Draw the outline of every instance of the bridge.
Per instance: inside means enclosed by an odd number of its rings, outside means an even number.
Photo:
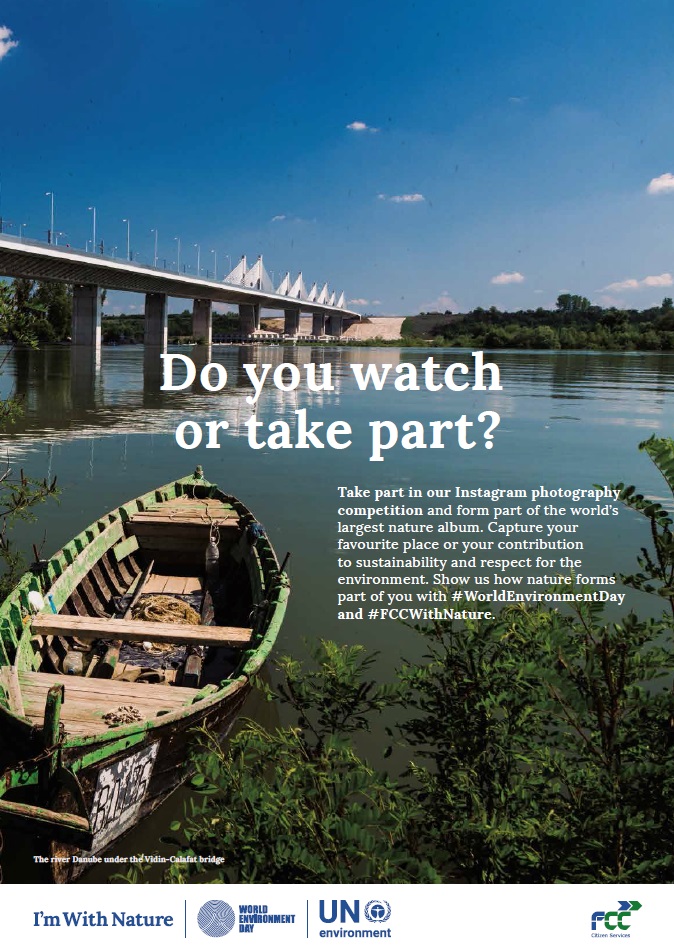
[[[212,338],[212,304],[223,303],[238,306],[242,335],[250,336],[260,329],[260,308],[282,311],[284,315],[284,333],[290,337],[298,335],[301,313],[312,316],[312,336],[341,336],[345,326],[361,319],[359,314],[346,308],[344,293],[331,292],[326,284],[320,288],[315,284],[307,290],[301,272],[293,281],[288,272],[275,290],[260,255],[251,266],[244,255],[223,281],[164,270],[151,266],[37,241],[0,234],[0,275],[16,278],[66,282],[73,287],[72,344],[98,348],[101,342],[101,289],[136,292],[145,294],[145,345],[166,349],[168,334],[168,297],[193,299],[192,330],[194,337],[210,345]]]

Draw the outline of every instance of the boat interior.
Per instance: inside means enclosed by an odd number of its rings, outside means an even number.
[[[79,551],[44,594],[44,606],[30,617],[30,662],[0,668],[0,683],[15,713],[39,728],[44,722],[48,691],[57,683],[65,687],[60,719],[66,734],[96,734],[124,724],[147,721],[177,711],[219,690],[235,669],[244,650],[251,645],[253,633],[263,630],[267,607],[264,596],[264,575],[249,523],[227,501],[181,497],[159,502],[105,526],[97,537]]]

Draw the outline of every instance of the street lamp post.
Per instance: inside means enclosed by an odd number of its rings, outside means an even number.
[[[19,239],[22,239],[23,235],[23,228],[27,227],[27,223],[23,223],[19,225]]]
[[[181,241],[180,237],[175,237],[174,239],[177,243],[177,270],[180,274],[180,261],[181,245]]]
[[[194,247],[197,248],[197,277],[201,276],[200,275],[200,245],[196,243],[195,242]]]
[[[228,274],[231,273],[232,268],[231,263],[231,255],[227,254],[225,254],[226,259],[227,257],[228,263]]]
[[[157,268],[158,255],[157,253],[158,231],[156,228],[151,229],[151,233],[154,233],[154,267]]]
[[[127,224],[127,261],[131,261],[130,242],[130,219],[123,219],[122,221]]]
[[[54,192],[45,192],[45,196],[50,197],[50,228],[48,234],[48,244],[52,244],[54,236]]]
[[[93,206],[89,206],[88,210],[92,211],[93,216],[92,235],[92,253],[95,253],[96,243],[96,208]]]
[[[211,252],[214,256],[214,277],[217,282],[218,269],[217,268],[217,252],[215,249],[211,249]]]

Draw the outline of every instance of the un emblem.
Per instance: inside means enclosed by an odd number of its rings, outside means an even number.
[[[197,916],[197,922],[201,931],[210,937],[222,937],[228,934],[235,925],[236,917],[232,907],[222,900],[211,900],[202,905]]]
[[[364,913],[367,920],[380,923],[386,921],[390,918],[391,912],[390,906],[386,901],[374,900],[367,903],[364,910]]]

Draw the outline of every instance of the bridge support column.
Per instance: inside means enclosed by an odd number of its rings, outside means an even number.
[[[343,319],[341,315],[330,315],[327,320],[327,326],[326,330],[327,334],[338,338],[342,336],[343,328]]]
[[[193,305],[192,324],[192,334],[195,339],[200,340],[209,348],[212,342],[212,301],[205,299],[194,299]]]
[[[313,314],[312,321],[312,336],[317,337],[325,335],[326,319],[326,315],[322,313]]]
[[[101,330],[100,295],[98,285],[79,285],[75,284],[73,288],[72,329],[72,344],[97,348],[101,346]]]
[[[239,304],[239,310],[241,333],[245,336],[249,336],[260,329],[260,307],[256,304]]]
[[[168,339],[167,295],[162,293],[147,293],[145,297],[145,309],[144,340],[145,346],[158,347],[162,352],[166,351]]]
[[[300,317],[300,309],[285,309],[284,334],[288,336],[297,336],[299,331]]]

